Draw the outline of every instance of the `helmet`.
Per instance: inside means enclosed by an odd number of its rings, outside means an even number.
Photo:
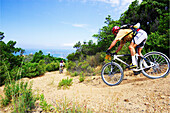
[[[117,33],[120,28],[119,26],[114,26],[112,30],[113,35],[114,34],[118,34]]]

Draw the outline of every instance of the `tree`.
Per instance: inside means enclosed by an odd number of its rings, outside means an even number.
[[[143,29],[149,34],[158,30],[160,16],[164,13],[169,11],[166,9],[169,7],[168,0],[142,0],[144,1],[140,4],[137,3],[139,3],[138,0],[136,0],[130,4],[128,10],[123,13],[120,18],[121,24],[127,24],[127,23],[131,24],[139,22],[141,23],[141,28]]]
[[[1,74],[0,79],[0,85],[4,84],[5,80],[10,77],[11,78],[16,78],[11,75],[13,74],[9,75],[12,70],[15,69],[16,71],[16,68],[21,66],[23,60],[23,56],[22,55],[24,52],[24,50],[20,48],[16,48],[15,45],[16,45],[16,41],[9,41],[7,44],[3,41],[2,41],[4,38],[5,37],[3,32],[0,32],[0,76]],[[19,55],[13,55],[16,53],[18,52],[21,54]]]
[[[41,60],[43,60],[45,56],[44,56],[42,51],[40,49],[38,53],[37,51],[33,56],[33,59],[31,61],[33,64],[34,62],[37,63]]]

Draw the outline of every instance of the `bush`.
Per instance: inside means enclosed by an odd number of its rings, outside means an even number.
[[[48,111],[46,112],[50,111],[50,107],[53,105],[48,104],[44,98],[44,95],[42,93],[40,96],[40,101],[41,109],[42,107],[43,111]]]
[[[5,106],[12,102],[12,105],[14,109],[13,108],[13,112],[19,112],[24,113],[22,112],[27,112],[31,111],[32,108],[34,108],[34,104],[36,100],[33,96],[32,90],[32,86],[28,87],[28,82],[21,82],[17,83],[14,81],[12,81],[11,84],[7,83],[5,85],[4,92],[5,96],[6,97],[2,98],[1,104],[4,106]]]
[[[67,71],[68,70],[75,70],[76,68],[76,63],[71,61],[68,61]]]
[[[85,80],[85,76],[82,74],[80,74],[79,81],[82,82]]]
[[[27,63],[26,64],[22,66],[22,77],[29,77],[30,78],[35,77],[40,75],[41,71],[42,69],[43,71],[43,67],[39,66],[39,64],[37,63],[29,63],[31,62]]]
[[[39,63],[37,70],[39,73],[39,75],[43,75],[46,71],[45,64],[46,66],[45,61],[46,60],[40,60]]]
[[[63,89],[68,88],[68,86],[71,86],[73,82],[71,81],[74,79],[68,79],[68,76],[67,79],[63,79],[59,82],[58,86],[59,90],[63,85]]]
[[[74,76],[74,73],[75,71],[79,73],[82,71],[84,71],[84,73],[88,73],[88,75],[94,75],[95,67],[97,67],[99,65],[103,64],[104,59],[105,55],[106,54],[102,52],[100,53],[95,54],[97,55],[92,56],[88,56],[84,57],[82,55],[79,59],[79,60],[73,62],[71,61],[68,62],[67,71],[70,71],[71,74],[72,72],[71,76]]]
[[[71,77],[73,77],[78,76],[78,72],[76,71],[73,73],[71,73]]]
[[[59,69],[59,62],[53,62],[46,65],[46,71],[50,71],[48,72],[52,71],[55,71]]]

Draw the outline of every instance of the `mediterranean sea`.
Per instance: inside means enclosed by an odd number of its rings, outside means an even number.
[[[62,58],[66,59],[67,56],[71,53],[75,52],[75,50],[73,49],[25,49],[25,51],[23,55],[35,54],[35,53],[40,51],[41,50],[42,51],[44,55],[48,55],[49,54],[54,57]]]

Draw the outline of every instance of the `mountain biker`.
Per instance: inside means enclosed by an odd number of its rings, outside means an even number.
[[[60,62],[60,67],[63,71],[64,62],[62,59]]]
[[[116,38],[115,38],[106,52],[108,54],[109,54],[112,47],[114,47],[117,42],[120,41],[120,44],[118,48],[114,54],[117,54],[118,50],[119,52],[123,46],[126,42],[127,41],[131,41],[130,46],[129,44],[129,48],[131,55],[132,59],[132,63],[131,63],[129,68],[136,68],[137,66],[137,62],[135,56],[136,53],[135,48],[137,49],[138,53],[138,54],[142,56],[142,53],[141,52],[146,42],[147,38],[147,34],[144,30],[140,29],[139,30],[140,24],[140,23],[135,24],[137,25],[124,25],[120,27],[116,26],[113,27],[112,31],[115,36],[116,34]],[[144,63],[144,67],[146,65],[147,67],[146,63]]]

